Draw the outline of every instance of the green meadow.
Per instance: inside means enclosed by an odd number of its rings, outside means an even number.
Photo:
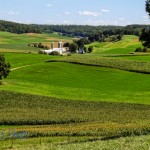
[[[136,36],[124,36],[123,40],[113,43],[91,43],[95,51],[91,54],[82,55],[74,54],[70,56],[54,56],[38,54],[38,48],[28,47],[28,43],[37,42],[47,43],[51,41],[71,41],[72,39],[55,34],[51,35],[45,34],[25,34],[17,35],[5,32],[0,32],[0,52],[4,54],[6,59],[11,65],[11,74],[4,80],[0,86],[0,148],[24,149],[25,146],[28,149],[54,149],[81,149],[102,147],[104,149],[121,149],[127,147],[130,149],[140,149],[140,142],[146,150],[149,138],[150,126],[150,95],[149,86],[150,80],[149,76],[150,70],[150,58],[149,54],[129,54],[141,45]],[[24,140],[20,140],[10,137],[10,131],[15,131],[16,135],[22,132],[28,132],[28,138]],[[1,140],[3,131],[5,132],[5,140]],[[142,143],[142,138],[146,141]]]
[[[19,61],[17,58],[20,55],[27,55],[26,58],[29,61],[23,60],[22,61],[20,66],[26,66],[19,69],[13,70],[8,78],[4,80],[4,85],[0,86],[1,90],[14,91],[34,94],[59,98],[75,100],[87,100],[106,101],[123,102],[149,104],[149,74],[141,74],[114,69],[102,67],[92,66],[86,66],[82,65],[70,64],[63,62],[50,62],[46,63],[45,60],[54,59],[53,57],[45,55],[39,59],[40,55],[30,54],[14,54],[10,53],[10,61],[11,63],[11,58]],[[14,67],[19,67],[20,62],[15,62]],[[31,59],[29,58],[31,55]]]
[[[29,47],[28,44],[33,43],[40,43],[40,42],[44,44],[44,43],[49,45],[49,42],[56,41],[63,41],[67,42],[72,41],[71,39],[67,37],[61,36],[55,33],[56,34],[31,34],[33,33],[25,34],[16,34],[5,32],[0,32],[0,52],[20,52],[29,53],[27,52],[33,53],[37,53],[39,49],[38,49],[34,47]]]
[[[115,42],[105,42],[101,43],[97,42],[90,44],[90,45],[94,47],[94,52],[92,53],[97,54],[128,54],[132,52],[134,52],[137,47],[142,47],[142,45],[139,41],[138,37],[137,36],[129,35],[125,35],[121,41]]]

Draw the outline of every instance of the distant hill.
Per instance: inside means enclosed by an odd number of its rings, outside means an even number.
[[[115,42],[94,42],[88,45],[89,46],[93,46],[94,50],[93,53],[96,54],[128,54],[135,51],[136,48],[141,47],[142,47],[142,43],[140,42],[138,37],[133,35],[125,35],[122,39],[122,40]]]
[[[3,52],[29,52],[36,53],[43,48],[32,47],[34,46],[29,46],[29,44],[34,43],[40,43],[44,45],[50,46],[51,41],[52,42],[56,42],[60,41],[65,43],[66,42],[72,42],[72,38],[63,36],[59,36],[61,35],[55,33],[51,34],[44,34],[30,33],[18,34],[7,32],[1,32],[0,30],[0,53]]]

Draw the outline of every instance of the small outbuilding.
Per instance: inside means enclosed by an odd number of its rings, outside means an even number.
[[[51,48],[48,50],[40,50],[40,53],[50,54],[54,51],[56,51],[60,54],[62,54],[66,52],[66,48],[63,47],[63,42],[52,42],[51,44]]]

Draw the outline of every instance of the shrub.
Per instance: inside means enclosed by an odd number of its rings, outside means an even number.
[[[135,52],[143,52],[143,49],[141,47],[137,47],[139,48],[136,48]]]
[[[147,52],[148,50],[145,46],[143,49],[143,52]]]
[[[71,43],[69,46],[70,51],[75,53],[78,48],[78,45],[75,43]]]
[[[93,50],[93,47],[91,45],[88,49],[88,51],[90,54]]]
[[[37,53],[42,54],[46,54],[43,50],[39,50],[39,52]]]
[[[45,50],[49,50],[50,49],[47,45],[45,46],[44,47]]]
[[[69,47],[70,43],[66,42],[68,43],[64,43],[63,47]]]
[[[33,46],[38,48],[38,43],[33,43]]]
[[[54,55],[57,56],[61,54],[57,51],[53,51],[49,54],[52,55]]]

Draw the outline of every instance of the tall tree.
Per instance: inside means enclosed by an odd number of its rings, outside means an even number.
[[[75,53],[77,51],[78,47],[79,46],[75,43],[71,43],[69,46],[70,51]]]
[[[141,41],[143,46],[149,48],[150,48],[150,28],[146,27],[148,28],[145,28],[143,29],[139,39]]]
[[[149,15],[150,17],[150,0],[147,0],[146,3],[146,11]]]
[[[142,31],[139,39],[142,43],[144,47],[150,48],[150,27],[147,27],[142,30]],[[150,0],[146,0],[146,6],[145,7],[146,11],[150,17]]]
[[[10,71],[10,64],[5,61],[5,59],[4,55],[0,55],[0,81],[3,79],[1,78],[5,78],[9,75]]]

